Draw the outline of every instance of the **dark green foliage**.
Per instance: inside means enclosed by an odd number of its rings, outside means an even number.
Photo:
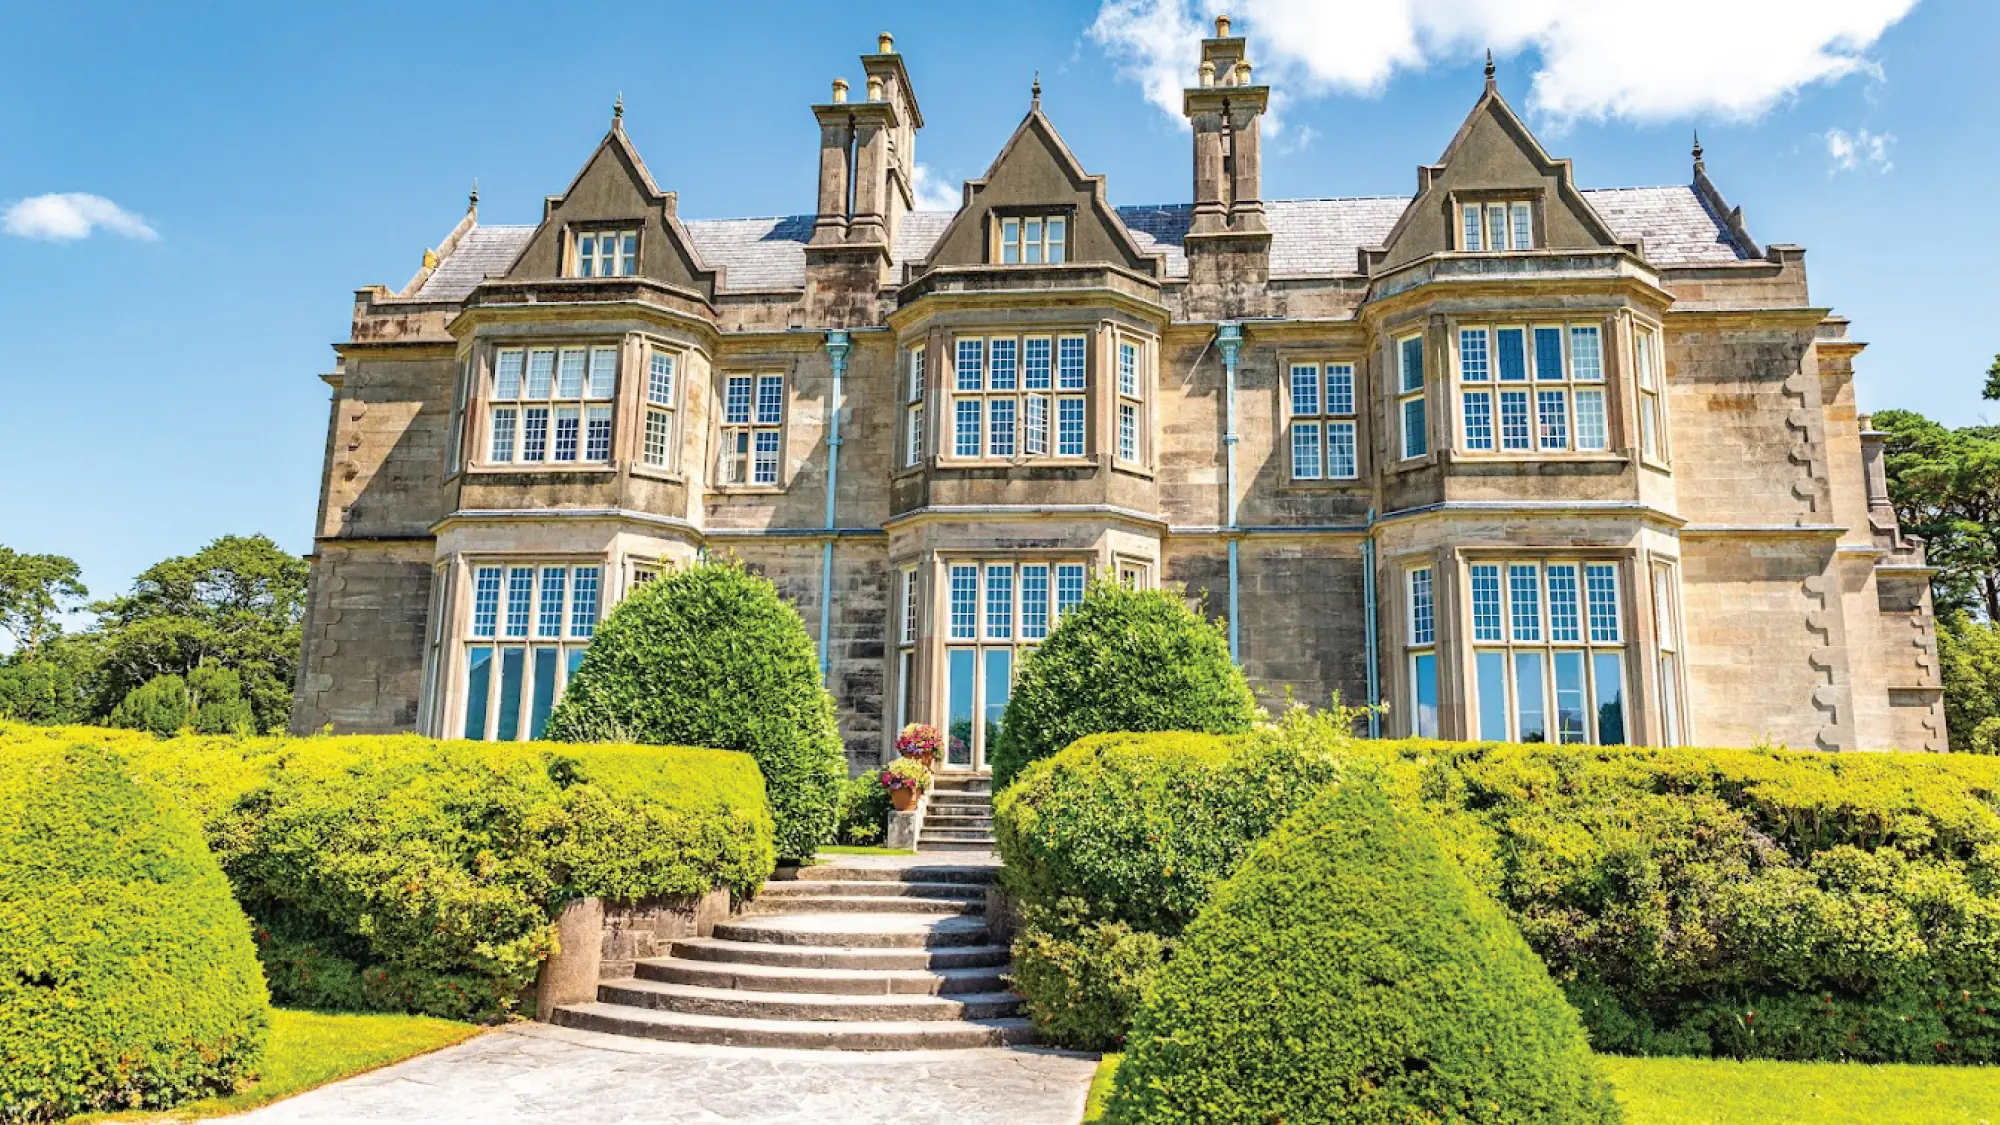
[[[1206,1125],[1213,1122],[1356,1123],[1401,1122],[1578,1125],[1619,1121],[1620,1113],[1571,1009],[1501,908],[1476,889],[1420,823],[1398,813],[1372,781],[1355,779],[1318,798],[1259,846],[1185,933],[1181,950],[1147,993],[1105,1117],[1108,1125]]]
[[[80,568],[68,557],[46,554],[24,554],[0,545],[0,630],[10,634],[19,652],[32,657],[44,642],[61,634],[61,615],[89,593],[80,580]]]
[[[212,667],[195,668],[187,678],[171,673],[158,676],[128,694],[112,711],[106,725],[166,736],[188,729],[201,734],[232,734],[248,736],[255,733],[256,720],[248,701],[242,697],[240,676],[232,669]]]
[[[841,788],[836,841],[843,845],[868,846],[880,843],[886,834],[889,814],[892,806],[890,792],[881,782],[881,769],[868,771],[845,782]]]
[[[749,752],[763,773],[782,858],[809,858],[834,835],[840,787],[846,777],[845,755],[836,725],[834,703],[820,679],[815,648],[795,610],[782,600],[770,582],[731,562],[702,564],[665,573],[627,597],[604,621],[550,720],[546,737],[569,742],[609,741],[710,746]]]
[[[1971,609],[1989,621],[2000,620],[2000,427],[1982,425],[1950,429],[1910,410],[1883,410],[1872,415],[1872,425],[1889,435],[1885,450],[1886,484],[1904,534],[1924,538],[1928,563],[1937,568],[1931,585],[1938,614]]]
[[[1938,619],[1937,638],[1949,742],[1953,751],[1986,754],[2000,753],[2000,628],[1989,622],[1976,621],[1963,612],[1944,614]]]
[[[1006,787],[1029,763],[1049,757],[1083,736],[1098,733],[1180,731],[1228,734],[1247,732],[1257,717],[1255,699],[1241,670],[1231,661],[1223,627],[1196,616],[1179,596],[1163,591],[1134,591],[1112,581],[1093,581],[1080,605],[1066,612],[1050,637],[1024,659],[1002,718],[1001,731],[991,757],[996,792]]]
[[[157,676],[129,692],[112,711],[107,721],[110,726],[169,736],[188,726],[190,718],[188,685],[181,676],[169,673]]]
[[[1080,1049],[1109,1050],[1124,1036],[1124,1015],[1146,967],[1170,955],[1174,939],[1257,842],[1340,774],[1334,756],[1307,736],[1314,724],[1301,715],[1280,730],[1239,737],[1176,733],[1096,735],[1030,767],[996,800],[996,839],[1006,866],[1002,876],[1022,913],[1022,934],[1016,945],[1017,982],[1044,1041]]]
[[[0,719],[51,725],[83,723],[92,717],[97,659],[94,638],[87,635],[60,635],[47,638],[31,654],[24,649],[0,658]]]
[[[246,920],[191,814],[132,780],[114,751],[61,738],[0,739],[0,1121],[54,1121],[84,1111],[166,1106],[220,1092],[253,1075],[268,1035],[268,1000]]]

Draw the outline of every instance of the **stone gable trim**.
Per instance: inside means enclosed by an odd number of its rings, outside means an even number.
[[[1679,530],[1688,526],[1683,518],[1643,502],[1625,501],[1476,501],[1463,500],[1439,502],[1392,511],[1377,517],[1376,525],[1421,517],[1439,517],[1454,514],[1503,515],[1530,518],[1559,518],[1570,516],[1624,515],[1640,517],[1641,521]]]

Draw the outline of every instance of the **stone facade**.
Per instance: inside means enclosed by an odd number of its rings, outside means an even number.
[[[1257,130],[1268,96],[1223,22],[1187,92],[1196,198],[1185,204],[1119,208],[1062,142],[1038,99],[954,213],[914,209],[914,148],[923,120],[905,62],[886,35],[862,62],[867,88],[812,107],[821,140],[817,212],[779,219],[684,221],[625,136],[620,114],[583,169],[533,227],[480,225],[476,203],[402,290],[361,289],[337,367],[295,728],[529,738],[608,605],[659,569],[707,554],[737,556],[775,581],[820,644],[853,765],[873,765],[906,719],[952,726],[957,765],[978,765],[1013,671],[1091,572],[1174,589],[1228,622],[1235,656],[1270,702],[1381,701],[1383,734],[1944,750],[1945,740],[1923,545],[1901,535],[1884,495],[1880,438],[1856,411],[1847,323],[1811,303],[1799,247],[1759,245],[1709,177],[1698,146],[1687,186],[1583,191],[1510,110],[1491,81],[1412,198],[1263,200]]]

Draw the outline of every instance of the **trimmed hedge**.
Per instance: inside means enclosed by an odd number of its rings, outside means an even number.
[[[163,1107],[228,1090],[255,1073],[269,1032],[268,998],[246,919],[189,811],[128,777],[119,754],[89,742],[82,731],[49,731],[15,741],[3,736],[15,728],[0,724],[0,1121],[47,1121],[87,1111]]]
[[[1374,782],[1355,779],[1318,798],[1261,844],[1185,933],[1181,954],[1163,971],[1140,1012],[1130,1048],[1115,1078],[1106,1125],[1203,1125],[1219,1121],[1281,1121],[1291,1125],[1404,1121],[1479,1122],[1488,1125],[1589,1125],[1622,1119],[1574,1013],[1499,906],[1477,891],[1420,824],[1397,813]]]
[[[702,894],[720,885],[745,896],[771,871],[775,858],[761,778],[748,756],[724,751],[672,747],[440,742],[409,736],[284,739],[175,738],[81,728],[59,731],[0,724],[0,743],[30,746],[65,736],[116,750],[143,785],[184,805],[200,819],[238,899],[255,921],[257,945],[275,997],[287,1006],[416,1012],[459,1019],[489,1018],[511,1010],[553,942],[552,917],[571,898],[597,896],[618,900]]]
[[[1255,699],[1242,672],[1230,658],[1224,628],[1193,613],[1182,598],[1166,591],[1137,591],[1105,578],[1091,582],[1081,603],[1065,613],[1049,638],[1024,657],[1002,718],[1001,730],[991,756],[995,791],[1006,788],[1029,763],[1049,757],[1083,736],[1108,732],[1186,731],[1227,734],[1247,732],[1259,716]]]
[[[799,616],[769,581],[732,562],[713,562],[669,571],[630,594],[601,625],[549,722],[545,736],[554,741],[697,745],[744,751],[754,757],[764,776],[780,857],[807,860],[834,835],[840,787],[848,773],[832,700],[821,680],[814,646]]]
[[[1080,1049],[1107,1050],[1122,1041],[1133,1005],[1148,974],[1171,953],[1174,939],[1255,844],[1340,774],[1339,762],[1306,734],[1319,728],[1301,716],[1278,730],[1243,737],[1176,733],[1098,735],[1082,739],[1057,756],[1033,764],[996,800],[995,823],[1005,885],[1021,908],[1021,932],[1015,946],[1015,982],[1044,1041]]]
[[[881,782],[882,769],[874,769],[851,778],[843,784],[840,795],[836,842],[843,845],[870,846],[884,843],[892,804],[890,792]]]

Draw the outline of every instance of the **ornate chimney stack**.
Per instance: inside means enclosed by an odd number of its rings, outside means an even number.
[[[861,56],[864,76],[862,100],[850,100],[847,81],[835,79],[831,101],[812,107],[821,131],[818,211],[807,253],[808,314],[814,327],[840,328],[866,322],[881,286],[890,280],[891,248],[901,219],[914,205],[915,133],[923,124],[902,58],[895,50],[893,37],[884,31],[877,39],[877,53]]]
[[[1184,90],[1184,113],[1190,121],[1193,143],[1193,218],[1185,241],[1193,292],[1213,284],[1223,292],[1254,290],[1261,293],[1268,274],[1270,237],[1261,194],[1259,122],[1269,103],[1269,87],[1254,84],[1245,38],[1232,35],[1229,16],[1219,14],[1214,23],[1214,36],[1203,40],[1197,84]],[[1258,315],[1253,309],[1221,308],[1219,315]]]

